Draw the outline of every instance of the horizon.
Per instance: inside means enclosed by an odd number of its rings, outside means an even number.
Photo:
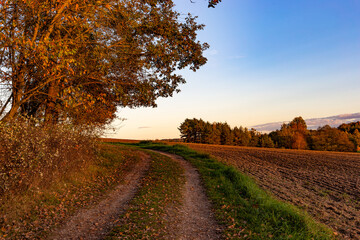
[[[315,130],[326,125],[337,128],[342,124],[347,123],[356,122],[360,121],[360,111],[359,113],[341,114],[338,115],[319,118],[304,119],[307,125],[307,129],[311,130]],[[246,126],[238,125],[234,126],[230,125],[231,128],[238,127],[243,127],[249,129],[254,129],[258,132],[263,133],[261,134],[269,133],[273,131],[280,130],[281,126],[283,123],[287,124],[294,119],[290,119],[290,120],[275,122],[261,124],[254,126]],[[153,139],[147,138],[115,138],[113,139],[136,140],[151,140],[174,139],[181,139],[179,131],[179,136],[175,137],[165,138],[151,138]],[[110,133],[104,137],[109,139],[113,138]],[[206,122],[206,119],[201,119]]]
[[[316,119],[359,112],[360,102],[360,67],[360,2],[350,1],[325,1],[313,2],[309,0],[298,2],[290,2],[282,0],[267,2],[263,0],[224,1],[213,9],[207,9],[207,1],[198,1],[194,4],[189,1],[175,0],[175,9],[184,14],[190,12],[198,17],[197,22],[206,24],[205,29],[199,33],[198,40],[210,43],[210,48],[205,52],[208,62],[195,73],[187,70],[178,72],[185,77],[187,83],[180,86],[181,92],[172,97],[157,99],[158,108],[118,109],[118,116],[127,119],[126,121],[116,121],[111,125],[117,129],[116,133],[106,135],[113,138],[140,139],[161,139],[176,138],[180,134],[177,128],[187,118],[201,118],[210,122],[226,122],[231,126],[256,126],[271,123],[291,121],[294,117],[301,116],[305,119]]]

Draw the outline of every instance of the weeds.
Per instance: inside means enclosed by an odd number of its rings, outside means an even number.
[[[0,167],[1,171],[0,218],[0,239],[45,239],[48,232],[77,210],[95,202],[105,193],[121,182],[125,174],[133,168],[140,158],[138,151],[122,146],[97,145],[92,133],[88,130],[74,127],[69,125],[63,125],[41,128],[29,122],[18,121],[11,125],[1,123],[0,128]]]
[[[65,175],[70,171],[84,167],[89,160],[94,157],[95,143],[95,137],[89,129],[67,125],[38,126],[33,122],[23,119],[8,123],[0,122],[0,197],[7,193],[12,194],[20,194],[31,189],[36,189],[40,188],[44,185],[50,184],[52,180],[60,178]]]

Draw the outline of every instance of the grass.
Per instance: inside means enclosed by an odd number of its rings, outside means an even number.
[[[150,168],[147,175],[142,181],[142,186],[139,191],[131,202],[127,211],[120,217],[118,226],[114,228],[107,238],[108,239],[162,239],[167,238],[169,216],[166,216],[169,214],[168,210],[173,206],[179,206],[181,203],[181,186],[183,186],[185,180],[182,169],[179,164],[167,157],[156,153],[149,152],[152,158]]]
[[[164,144],[147,143],[138,143],[140,147],[173,153],[183,157],[197,167],[202,178],[208,195],[213,204],[214,209],[219,222],[226,226],[224,232],[226,239],[275,239],[279,240],[284,239],[337,239],[331,230],[311,218],[308,214],[292,205],[276,200],[267,193],[258,187],[256,183],[249,177],[241,173],[233,167],[224,164],[212,158],[207,154],[198,153],[182,145],[169,146]]]
[[[89,162],[86,168],[81,169],[77,169],[67,174],[60,179],[51,179],[51,185],[41,188],[31,189],[20,194],[12,194],[1,199],[0,204],[0,239],[44,239],[50,230],[71,215],[77,210],[98,201],[105,193],[121,182],[125,173],[131,170],[140,157],[137,150],[133,148],[125,146],[113,146],[105,144],[101,144],[99,148],[98,157]]]

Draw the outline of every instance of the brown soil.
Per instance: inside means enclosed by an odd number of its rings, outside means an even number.
[[[221,161],[230,164],[234,166],[243,172],[253,177],[261,187],[269,191],[278,198],[292,203],[304,209],[317,219],[330,227],[340,235],[342,239],[360,239],[360,154],[354,153],[323,152],[256,148],[194,144],[188,144],[189,147],[199,151],[209,153]]]
[[[124,179],[124,183],[119,185],[102,201],[95,206],[92,206],[88,209],[81,210],[64,224],[64,225],[57,229],[50,235],[50,239],[100,239],[104,238],[109,231],[116,223],[120,214],[121,214],[126,210],[128,201],[133,198],[140,184],[140,180],[149,166],[150,157],[141,152],[142,155],[142,159]]]
[[[221,239],[221,227],[216,223],[213,212],[211,210],[211,205],[202,186],[198,172],[191,164],[179,156],[171,154],[158,152],[169,157],[170,157],[184,168],[186,181],[182,192],[183,198],[183,205],[178,209],[170,209],[171,215],[176,215],[171,224],[169,234],[171,239],[197,239],[197,240]]]

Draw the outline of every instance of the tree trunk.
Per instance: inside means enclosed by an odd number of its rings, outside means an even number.
[[[58,116],[59,114],[57,109],[56,108],[56,101],[58,96],[59,90],[59,85],[58,81],[51,81],[48,92],[48,99],[46,104],[45,119],[46,124],[54,124],[58,122]]]

